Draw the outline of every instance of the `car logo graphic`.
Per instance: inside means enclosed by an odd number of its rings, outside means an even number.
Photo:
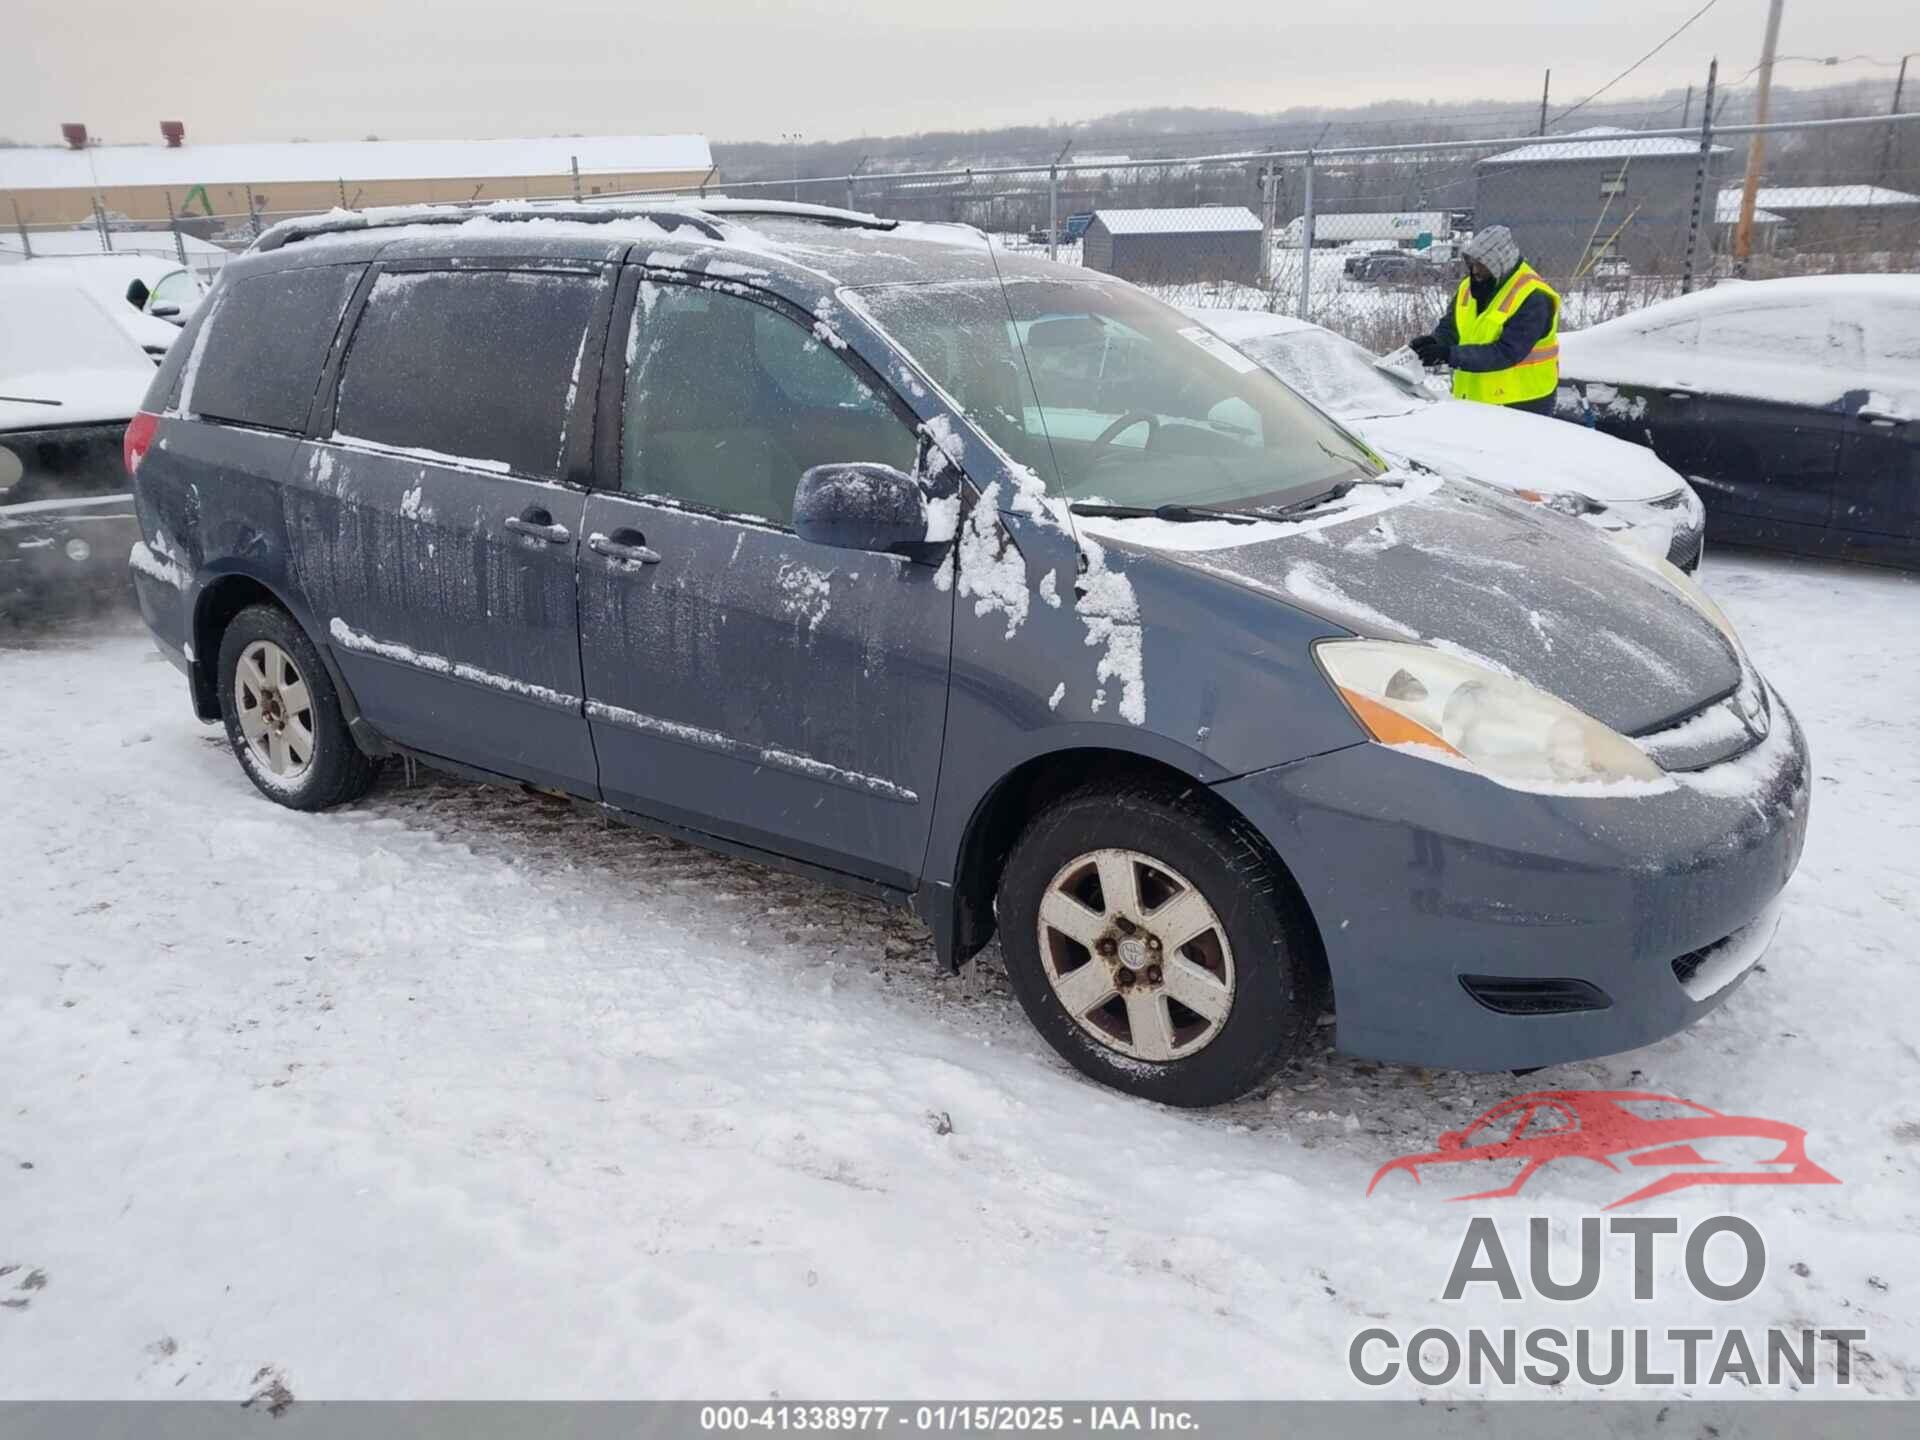
[[[1603,1207],[1610,1210],[1699,1185],[1818,1185],[1843,1183],[1805,1155],[1806,1132],[1798,1126],[1751,1116],[1729,1115],[1678,1097],[1648,1092],[1563,1090],[1534,1092],[1500,1102],[1464,1128],[1440,1134],[1434,1151],[1397,1157],[1378,1168],[1368,1187],[1369,1196],[1389,1175],[1404,1171],[1416,1184],[1437,1167],[1492,1162],[1519,1162],[1518,1174],[1504,1186],[1448,1197],[1462,1202],[1517,1196],[1534,1175],[1554,1161],[1579,1160],[1597,1164],[1619,1175],[1641,1170],[1662,1172]],[[1726,1159],[1703,1150],[1738,1152]]]

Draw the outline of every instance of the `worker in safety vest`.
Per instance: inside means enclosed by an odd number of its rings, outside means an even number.
[[[1551,415],[1558,378],[1560,297],[1524,260],[1507,226],[1493,225],[1477,231],[1461,250],[1469,272],[1461,281],[1453,302],[1429,334],[1415,337],[1407,343],[1425,366],[1450,365],[1454,397]]]

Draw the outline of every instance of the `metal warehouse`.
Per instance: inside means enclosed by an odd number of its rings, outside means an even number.
[[[1533,144],[1490,156],[1476,164],[1476,223],[1508,225],[1528,260],[1548,278],[1567,281],[1596,260],[1620,258],[1639,270],[1676,274],[1683,267],[1701,152],[1697,142],[1678,138],[1642,138],[1614,126],[1576,132],[1578,141]],[[1708,157],[1707,196],[1714,194],[1716,172],[1729,147],[1715,145]]]
[[[1257,284],[1262,266],[1262,221],[1250,210],[1241,206],[1208,206],[1179,209],[1098,209],[1084,236],[1083,263],[1088,267],[1138,283],[1162,284],[1212,280]]]

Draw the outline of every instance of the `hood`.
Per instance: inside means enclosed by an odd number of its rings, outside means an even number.
[[[52,429],[67,426],[128,421],[139,408],[154,375],[153,367],[141,360],[138,351],[131,351],[130,363],[109,369],[68,369],[0,375],[0,431]],[[53,401],[57,404],[24,403],[28,401]]]
[[[1627,735],[1658,729],[1737,688],[1741,664],[1719,632],[1673,589],[1577,521],[1476,486],[1409,483],[1401,501],[1326,524],[1312,520],[1241,527],[1251,543],[1224,545],[1205,535],[1194,548],[1183,547],[1175,525],[1124,522],[1100,528],[1114,539],[1149,544],[1169,559],[1278,596],[1291,605],[1373,638],[1418,640],[1513,673]],[[1208,523],[1191,528],[1212,533],[1226,528]]]
[[[1374,448],[1397,459],[1417,461],[1451,478],[1472,479],[1506,490],[1529,489],[1548,494],[1575,490],[1603,503],[1637,501],[1670,495],[1681,488],[1684,478],[1660,461],[1652,450],[1566,421],[1469,402],[1450,401],[1417,407],[1409,413],[1366,419],[1344,416],[1345,422]]]

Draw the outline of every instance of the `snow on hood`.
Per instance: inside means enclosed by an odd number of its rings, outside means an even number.
[[[130,419],[154,376],[154,364],[115,317],[63,266],[27,266],[0,274],[0,394],[17,398],[0,401],[0,429],[43,428]],[[30,404],[21,400],[54,401],[58,404]]]
[[[1639,501],[1672,495],[1683,486],[1683,477],[1659,460],[1652,450],[1562,420],[1461,401],[1450,401],[1419,407],[1405,414],[1368,419],[1348,418],[1347,425],[1378,450],[1398,461],[1415,460],[1451,478],[1471,479],[1508,490],[1527,489],[1549,494],[1573,491],[1607,502]]]
[[[1521,677],[1626,734],[1659,728],[1733,690],[1742,679],[1739,660],[1717,630],[1672,589],[1577,521],[1480,487],[1434,482],[1356,487],[1352,495],[1373,494],[1370,502],[1326,520],[1241,526],[1079,519],[1084,528],[1266,593],[1360,634],[1389,639],[1418,640]],[[1183,544],[1185,530],[1238,531],[1239,543],[1211,534]]]
[[[40,429],[77,425],[128,421],[137,411],[154,373],[152,365],[143,361],[139,368],[71,369],[0,377],[0,395],[60,402],[56,405],[22,403],[18,400],[0,398],[0,431]]]

